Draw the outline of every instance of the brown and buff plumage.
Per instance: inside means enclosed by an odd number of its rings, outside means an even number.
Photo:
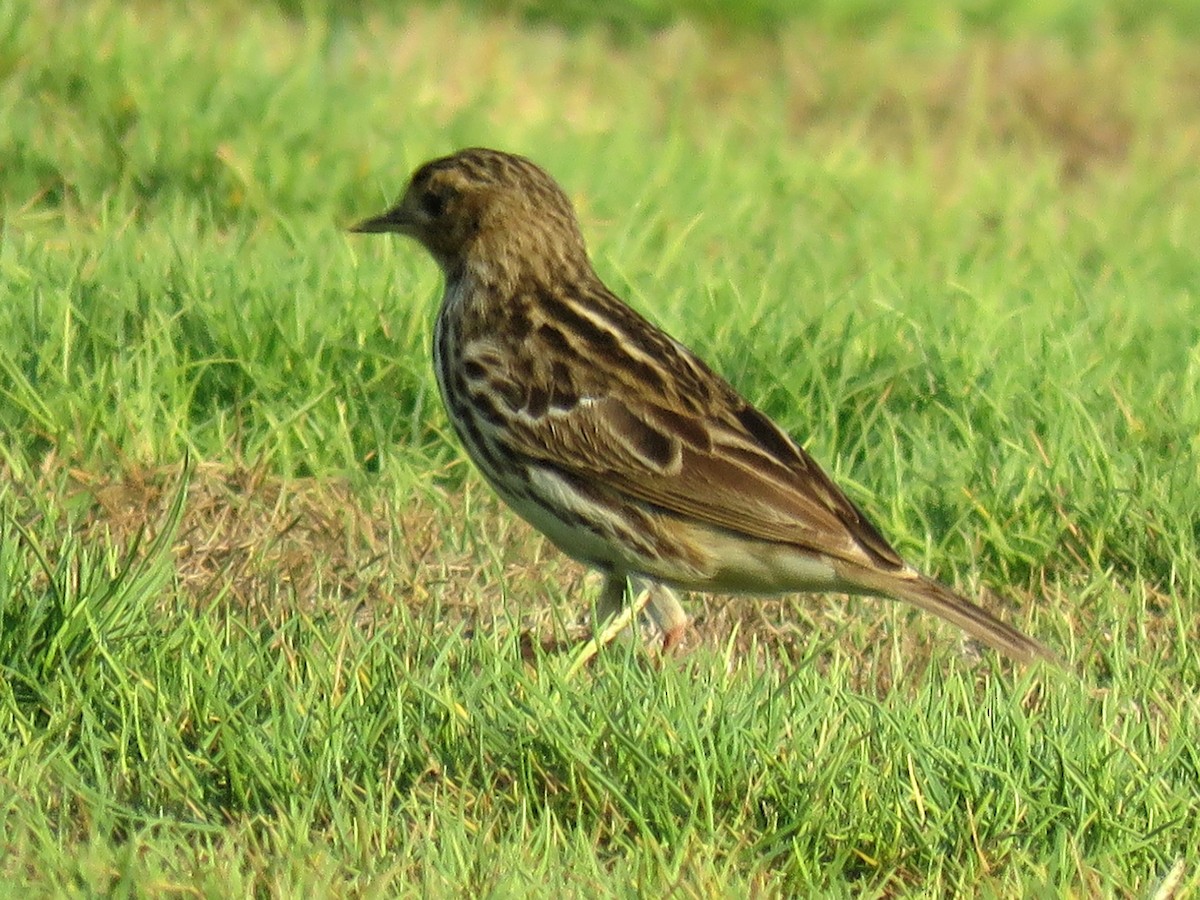
[[[396,232],[413,237],[427,248],[445,273],[446,289],[435,330],[434,367],[450,420],[473,460],[503,499],[568,554],[607,575],[600,611],[607,616],[620,606],[630,577],[650,584],[650,613],[670,644],[688,621],[670,588],[726,592],[840,591],[902,599],[954,623],[973,637],[1021,661],[1052,657],[1042,645],[905,563],[882,535],[800,446],[689,350],[635,312],[606,288],[593,269],[571,204],[552,177],[522,156],[471,148],[418,168],[398,206],[355,227],[359,232]]]

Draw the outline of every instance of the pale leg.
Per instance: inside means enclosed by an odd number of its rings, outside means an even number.
[[[662,652],[667,653],[682,637],[690,621],[689,617],[682,607],[676,594],[670,587],[656,582],[649,582],[650,599],[645,612],[662,636]],[[635,579],[636,586],[642,579]]]
[[[668,650],[681,639],[690,620],[674,591],[668,586],[635,575],[632,579],[634,607],[644,603],[646,616],[662,636],[664,650]],[[625,608],[627,580],[624,576],[607,575],[596,606],[594,628],[602,626]],[[648,593],[648,600],[642,599]]]
[[[570,678],[592,659],[600,650],[638,619],[652,599],[652,589],[648,588],[640,591],[629,605],[623,603],[626,582],[626,578],[608,575],[597,605],[593,627],[594,637],[584,645],[566,673],[566,677]]]

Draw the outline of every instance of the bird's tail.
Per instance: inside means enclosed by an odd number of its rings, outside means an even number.
[[[942,584],[911,569],[894,574],[872,571],[857,571],[851,579],[866,590],[906,602],[935,615],[957,626],[973,638],[1019,662],[1026,663],[1043,660],[1062,666],[1061,659],[1038,641],[1002,621],[984,609]]]

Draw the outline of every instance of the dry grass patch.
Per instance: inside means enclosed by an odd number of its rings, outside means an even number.
[[[430,485],[405,491],[363,490],[333,478],[282,478],[257,469],[204,462],[195,466],[188,481],[186,500],[172,545],[176,585],[201,609],[215,602],[232,604],[248,614],[271,621],[292,610],[341,611],[350,603],[364,626],[398,602],[420,616],[434,617],[440,629],[471,633],[515,628],[544,646],[562,646],[586,634],[586,611],[598,591],[597,577],[562,555],[473,480],[454,493]],[[731,665],[828,667],[836,660],[838,644],[858,646],[870,664],[856,671],[852,679],[858,688],[883,693],[898,681],[916,682],[927,667],[949,659],[953,647],[976,657],[953,629],[885,600],[827,595],[793,595],[771,599],[694,594],[686,602],[695,622],[682,647],[684,653],[703,647],[725,654]],[[59,492],[58,503],[74,511],[70,527],[87,541],[105,541],[125,551],[137,541],[145,549],[165,522],[181,476],[181,469],[136,467],[108,476],[71,467],[55,472],[51,464],[26,491]],[[997,598],[986,594],[981,602],[1011,617]]]

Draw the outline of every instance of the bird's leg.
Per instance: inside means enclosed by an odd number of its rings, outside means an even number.
[[[690,620],[680,603],[678,597],[670,587],[657,582],[649,582],[647,590],[651,593],[645,613],[662,635],[662,653],[667,653],[682,639]],[[642,580],[636,579],[635,586]]]
[[[628,587],[626,578],[611,574],[606,577],[601,594],[596,606],[594,628],[603,625],[625,609],[627,590],[632,587],[632,606],[637,610],[644,610],[644,616],[661,636],[664,650],[668,650],[681,639],[690,620],[680,603],[678,597],[670,587],[647,578],[636,576],[629,580]]]
[[[592,627],[594,631],[622,612],[624,608],[628,586],[628,580],[625,574],[605,573],[604,583],[594,609]]]
[[[611,620],[625,609],[627,593],[631,587],[632,604],[661,636],[663,641],[662,650],[670,650],[682,637],[690,621],[674,590],[663,584],[644,577],[635,576],[627,582],[625,578],[608,574],[596,605],[593,628],[598,627]]]
[[[628,580],[624,574],[608,573],[596,608],[593,624],[593,638],[586,642],[567,672],[568,679],[585,665],[605,646],[635,621],[655,596],[653,585],[640,589],[629,604],[624,603]]]

